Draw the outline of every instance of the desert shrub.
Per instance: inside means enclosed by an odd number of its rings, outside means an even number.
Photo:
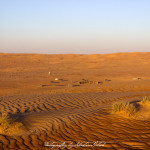
[[[141,103],[146,105],[150,105],[150,98],[146,96],[145,97],[144,96],[141,102]]]
[[[123,112],[128,116],[134,116],[137,111],[137,109],[134,105],[129,103],[130,102],[117,102],[113,104],[112,107],[112,112],[115,113],[119,112]]]
[[[134,106],[136,105],[130,104],[129,105],[127,109],[126,108],[126,113],[130,116],[131,116],[135,115],[138,109]]]
[[[12,120],[6,115],[1,115],[0,118],[0,126],[1,132],[6,132],[9,127],[9,126],[12,122]]]
[[[112,107],[112,111],[114,112],[118,112],[123,111],[129,106],[129,102],[117,102],[113,104]]]
[[[0,118],[0,133],[5,134],[14,134],[18,132],[18,133],[24,131],[22,130],[26,130],[26,129],[22,123],[20,122],[18,122],[12,119],[7,115],[1,115]]]

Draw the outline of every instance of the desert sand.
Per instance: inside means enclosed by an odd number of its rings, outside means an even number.
[[[148,106],[141,109],[142,116],[135,118],[128,117],[112,113],[112,104],[119,101],[140,102],[144,96],[150,96],[150,53],[141,53],[126,53],[104,54],[85,55],[71,54],[47,55],[49,54],[12,54],[0,53],[0,114],[6,114],[11,118],[23,124],[24,126],[23,130],[10,132],[5,132],[0,129],[0,149],[9,150],[31,150],[29,149],[37,150],[52,149],[51,142],[58,142],[53,149],[98,149],[121,150],[125,150],[132,149],[137,150],[150,149],[150,107]],[[95,142],[102,142],[99,145],[93,144]],[[61,142],[65,142],[63,147]],[[91,142],[91,145],[85,142]]]

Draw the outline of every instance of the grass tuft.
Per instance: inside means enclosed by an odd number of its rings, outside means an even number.
[[[9,117],[7,116],[9,115],[1,115],[0,118],[0,133],[3,134],[10,134],[8,135],[12,134],[16,134],[18,131],[18,133],[24,131],[22,130],[26,130],[26,129],[22,123],[20,122],[16,122],[12,119]]]
[[[146,105],[150,105],[150,98],[146,96],[144,97],[143,98],[141,102],[142,104]]]
[[[137,110],[137,109],[134,105],[129,103],[130,102],[117,102],[113,104],[112,107],[112,112],[115,113],[123,112],[124,113],[128,116],[134,116],[136,114]]]
[[[0,128],[2,133],[6,132],[9,127],[9,126],[12,122],[12,120],[6,115],[2,115],[0,118]]]

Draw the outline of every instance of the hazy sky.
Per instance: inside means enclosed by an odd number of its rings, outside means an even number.
[[[78,53],[82,54],[105,53],[121,52],[146,51],[150,51],[150,0],[0,0],[0,52],[21,53]]]

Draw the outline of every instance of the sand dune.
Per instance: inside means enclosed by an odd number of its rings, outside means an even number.
[[[0,112],[3,114],[8,114],[9,117],[23,124],[27,130],[19,133],[0,133],[0,148],[6,150],[12,149],[16,150],[25,149],[23,150],[34,149],[42,150],[45,149],[51,149],[51,147],[44,144],[47,142],[61,142],[65,141],[67,146],[65,149],[108,149],[112,150],[145,149],[150,149],[150,118],[146,116],[150,114],[149,106],[141,110],[145,117],[132,118],[114,114],[112,112],[112,103],[120,101],[138,102],[142,100],[143,96],[150,96],[150,59],[150,53],[116,53],[118,54],[96,55],[48,55],[26,54],[0,54],[1,65],[0,66]],[[102,146],[77,146],[76,143],[81,142],[95,142],[98,141],[104,141]],[[97,81],[101,82],[100,84],[88,83],[82,84],[78,83],[84,79],[91,81]],[[72,142],[73,147],[69,147],[66,143]],[[56,77],[63,80],[54,80]],[[53,73],[49,76],[48,72]],[[58,150],[58,147],[53,148]],[[62,150],[64,147],[60,147]]]

